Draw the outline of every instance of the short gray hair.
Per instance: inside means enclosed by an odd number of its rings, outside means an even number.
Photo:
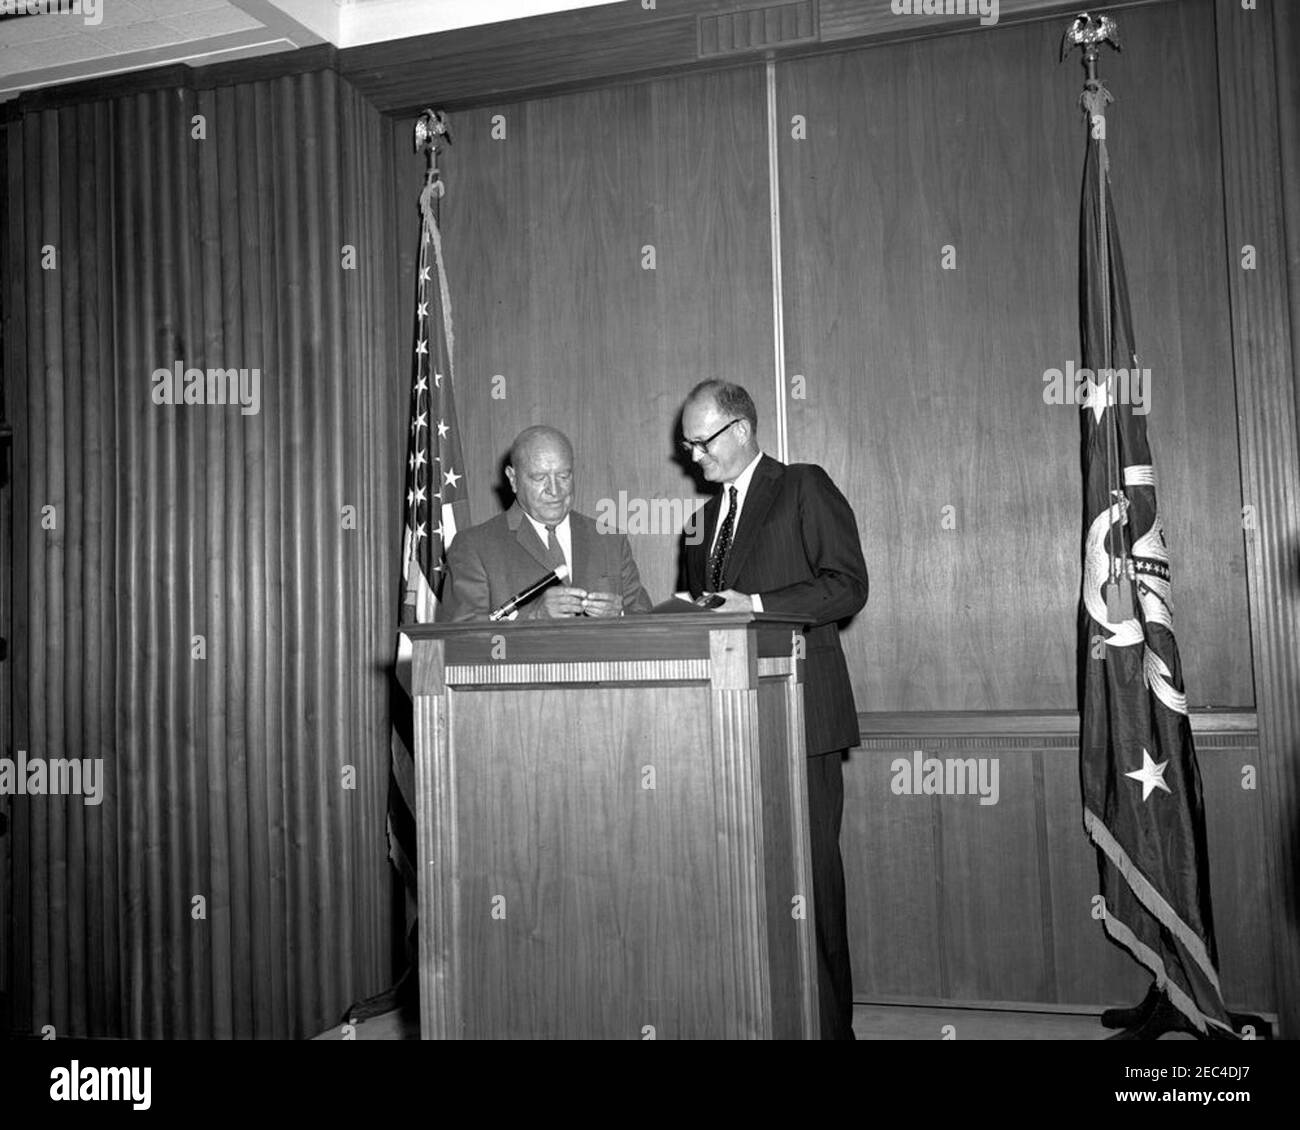
[[[758,417],[756,407],[752,398],[745,388],[740,385],[716,379],[710,379],[701,382],[692,389],[687,398],[687,403],[707,398],[712,399],[722,415],[742,418],[748,421],[753,432],[757,433]]]

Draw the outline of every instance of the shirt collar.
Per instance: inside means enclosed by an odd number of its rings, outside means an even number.
[[[544,523],[540,522],[524,511],[524,516],[531,524],[538,536],[543,546],[547,545],[548,541],[547,527]],[[557,537],[568,531],[570,514],[566,514],[564,518],[556,526]]]
[[[757,465],[764,454],[760,451],[739,475],[731,482],[724,485],[729,486],[735,486],[737,491],[738,499],[743,500]]]

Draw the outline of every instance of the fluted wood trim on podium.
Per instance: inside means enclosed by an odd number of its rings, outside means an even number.
[[[1262,0],[1257,9],[1244,10],[1239,0],[1217,0],[1216,35],[1236,412],[1240,440],[1243,502],[1256,510],[1256,529],[1246,531],[1246,559],[1261,768],[1269,842],[1268,861],[1273,899],[1274,960],[1281,1036],[1300,1037],[1300,865],[1294,848],[1296,812],[1300,810],[1300,605],[1295,588],[1296,548],[1300,543],[1300,445],[1297,441],[1296,387],[1289,329],[1288,286],[1279,141],[1295,150],[1295,137],[1280,137],[1272,4]],[[1256,270],[1242,269],[1241,248],[1249,243],[1257,250]],[[1230,418],[1233,390],[1224,389],[1224,416]]]
[[[554,683],[610,683],[707,681],[710,677],[710,662],[702,659],[679,660],[574,662],[518,664],[464,664],[448,666],[445,676],[449,685],[461,687],[473,685],[538,685]]]
[[[767,905],[761,879],[765,869],[758,827],[762,817],[762,797],[753,755],[757,723],[756,691],[747,689],[713,689],[714,772],[713,779],[716,818],[720,841],[740,847],[726,855],[731,865],[719,869],[722,935],[732,943],[723,950],[724,992],[736,995],[726,1010],[730,1023],[726,1038],[772,1039],[772,1015],[767,1005],[771,991],[766,940]]]
[[[438,694],[422,694],[414,696],[414,733],[417,750],[436,750],[433,757],[415,757],[417,827],[432,831],[432,842],[419,841],[417,861],[419,912],[419,945],[424,955],[439,953],[446,976],[432,979],[431,985],[421,981],[420,1004],[421,1036],[427,1039],[460,1038],[465,1028],[456,939],[460,938],[459,862],[455,791],[455,751],[448,742],[447,696],[445,684]],[[441,658],[441,644],[433,647]]]
[[[804,906],[812,910],[799,922],[797,941],[801,973],[804,983],[817,986],[817,974],[814,925],[816,910],[813,898],[811,854],[803,852],[803,845],[810,842],[806,762],[801,758],[788,761],[788,787],[794,802],[792,821],[796,845],[797,888],[791,895],[802,896]],[[796,653],[790,658],[787,688],[787,740],[791,749],[802,748],[805,740],[805,712],[801,690],[804,674],[804,659]],[[820,1017],[819,994],[815,991],[806,995],[803,1001],[802,1018],[805,1033],[814,1038],[820,1036]]]

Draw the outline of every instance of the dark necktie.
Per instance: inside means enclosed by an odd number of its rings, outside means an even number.
[[[556,533],[556,526],[547,524],[547,553],[549,561],[553,568],[567,565],[566,559]]]
[[[710,575],[710,589],[715,592],[721,590],[724,562],[732,540],[738,499],[736,487],[732,485],[728,488],[729,494],[728,510],[719,531],[711,562]]]

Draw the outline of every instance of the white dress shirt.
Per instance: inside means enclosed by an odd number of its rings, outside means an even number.
[[[576,571],[573,556],[571,526],[568,513],[564,518],[555,528],[556,538],[564,554],[569,570],[569,578],[566,584],[571,585],[575,583],[573,579]],[[538,521],[525,512],[525,516],[536,532],[543,547],[548,546],[548,532],[546,524]]]

